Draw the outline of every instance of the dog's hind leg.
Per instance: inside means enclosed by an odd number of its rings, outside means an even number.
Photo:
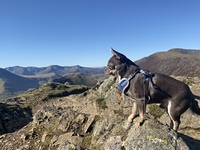
[[[180,117],[176,117],[178,118],[176,120],[172,119],[170,124],[170,129],[171,128],[176,131],[177,131],[181,122],[180,121]],[[172,126],[173,124],[173,127],[171,127]]]
[[[176,131],[177,131],[181,122],[180,121],[180,115],[177,113],[176,112],[174,109],[172,111],[172,104],[171,103],[173,102],[169,101],[168,104],[167,108],[167,112],[170,118],[170,128]]]
[[[177,119],[176,120],[172,119],[171,118],[170,116],[170,129],[172,129],[176,131],[177,131],[181,122],[180,121],[180,117]]]
[[[132,111],[131,114],[128,118],[128,122],[130,122],[131,123],[136,116],[137,114],[137,104],[134,100],[132,107]]]

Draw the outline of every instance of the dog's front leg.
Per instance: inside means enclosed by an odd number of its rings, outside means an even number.
[[[128,122],[132,123],[133,120],[137,114],[137,105],[136,101],[134,101],[132,107],[132,112],[130,116],[128,118]]]
[[[144,122],[146,109],[145,100],[141,100],[143,99],[139,100],[138,99],[137,104],[139,112],[139,117],[136,122],[136,126],[138,127],[142,125]]]

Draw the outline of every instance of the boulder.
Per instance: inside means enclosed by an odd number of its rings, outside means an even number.
[[[160,124],[154,119],[149,119],[145,121],[145,122],[142,126],[138,128],[134,126],[131,127],[127,134],[127,137],[123,143],[123,145],[124,149],[129,150],[148,150],[161,150],[159,149],[166,150],[170,150],[168,149],[175,150],[189,150],[189,148],[182,138],[178,136],[178,134],[174,131],[169,129],[168,126]]]

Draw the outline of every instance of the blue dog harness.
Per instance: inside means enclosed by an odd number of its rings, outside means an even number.
[[[118,84],[121,91],[123,91],[124,94],[125,92],[125,91],[129,85],[131,79],[135,77],[136,74],[140,72],[140,70],[137,70],[137,71],[131,74],[130,74],[128,78],[122,78],[119,82]]]
[[[135,77],[137,73],[141,73],[143,78],[144,84],[147,78],[152,78],[154,75],[150,72],[146,72],[143,70],[137,70],[137,71],[131,74],[130,74],[128,78],[122,78],[119,82],[118,84],[121,91],[123,91],[124,94],[125,92],[125,91],[129,85],[131,79]]]

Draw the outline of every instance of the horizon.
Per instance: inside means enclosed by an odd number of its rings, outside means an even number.
[[[102,68],[107,66],[92,67],[85,66],[77,65],[69,65],[71,66],[66,65],[66,66],[61,65],[57,65],[51,64],[53,65],[45,66],[40,66],[42,67],[38,66],[40,67],[36,66],[18,66],[18,65],[6,67],[2,69],[13,67],[17,67],[28,68],[34,67],[35,68],[44,68],[53,66],[66,67],[76,67],[77,66],[87,68]],[[1,67],[0,66],[0,68],[1,68]]]
[[[27,67],[31,66],[38,67],[42,67],[54,65],[65,66],[74,66],[78,65],[86,67],[102,67],[106,66],[108,59],[113,55],[109,52],[111,47],[123,54],[133,61],[141,59],[157,52],[167,51],[174,48],[193,49],[200,49],[199,35],[200,31],[199,24],[199,19],[200,9],[198,8],[200,1],[196,0],[191,1],[183,0],[179,0],[175,1],[171,0],[165,1],[156,0],[148,1],[149,0],[137,1],[127,0],[122,2],[118,0],[112,0],[108,1],[104,0],[98,1],[88,0],[84,1],[80,0],[71,1],[59,0],[60,1],[50,0],[31,0],[27,1],[19,0],[11,0],[7,1],[0,1],[0,15],[1,19],[0,30],[0,49],[1,53],[0,68],[5,68],[15,66]]]
[[[53,66],[66,67],[76,67],[77,66],[87,68],[102,68],[106,67],[106,65],[104,66],[96,66],[98,67],[93,66],[89,67],[91,66],[83,66],[78,64],[76,65],[61,65],[51,64],[53,65],[43,66],[20,66],[16,65],[3,68],[3,69],[13,67],[29,68],[33,67],[36,68],[45,68]],[[162,52],[168,52],[169,50],[176,49],[191,50],[200,51],[200,49],[191,49],[177,48],[172,48],[166,51],[160,51],[155,53],[157,53]],[[141,59],[145,58],[145,57],[143,57],[139,59],[134,61],[133,62],[137,61]],[[154,53],[152,54],[149,55],[149,56],[154,54],[156,54]],[[112,56],[113,55],[109,56],[112,57]],[[126,57],[130,58],[127,56],[126,56]],[[146,58],[147,56],[148,57],[147,55]]]

